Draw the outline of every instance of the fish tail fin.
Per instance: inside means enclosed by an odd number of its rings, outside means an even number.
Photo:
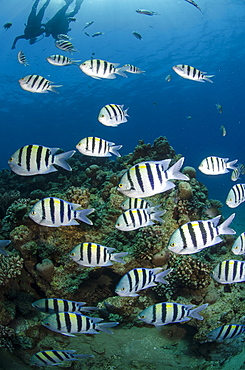
[[[189,179],[189,177],[180,172],[180,170],[182,166],[184,161],[184,157],[182,157],[172,166],[167,170],[168,179],[171,180],[175,179],[178,180],[184,180],[188,181]]]
[[[106,322],[104,323],[100,323],[96,325],[96,329],[104,332],[110,334],[114,334],[111,330],[107,329],[109,328],[117,326],[120,323],[118,322]]]
[[[156,213],[158,209],[158,208],[162,206],[162,204],[160,204],[158,205],[149,207],[148,210],[150,213],[154,213],[152,212]]]
[[[54,156],[54,164],[61,167],[66,170],[71,171],[72,171],[72,169],[68,163],[66,163],[66,159],[67,160],[73,156],[75,152],[75,150],[72,150],[67,152],[59,154],[58,154]]]
[[[235,213],[234,213],[225,220],[222,224],[218,226],[218,230],[220,235],[223,234],[229,235],[236,234],[236,231],[228,227],[233,220],[235,216]]]
[[[115,69],[115,73],[124,77],[128,78],[128,77],[124,72],[122,69],[123,67],[119,68],[117,68]]]
[[[238,167],[233,166],[238,162],[237,158],[236,160],[231,161],[226,164],[227,166],[227,168],[232,169],[233,169],[233,170],[237,168]]]
[[[120,263],[125,264],[125,261],[121,258],[127,256],[128,254],[128,252],[121,252],[119,253],[115,253],[111,255],[110,260],[116,262]]]
[[[72,64],[76,65],[80,65],[82,61],[80,60],[72,60]]]
[[[48,90],[53,92],[57,94],[59,94],[59,93],[55,88],[64,86],[62,85],[50,85],[48,88]]]
[[[172,270],[173,272],[173,269],[171,268],[169,269],[168,269],[157,274],[154,281],[157,282],[164,284],[168,284],[170,283],[163,278],[168,275]]]
[[[90,219],[89,220],[86,216],[94,212],[95,209],[93,208],[89,209],[85,209],[76,211],[76,218],[85,223],[90,224],[88,225],[93,225],[93,223]]]
[[[151,213],[150,215],[150,219],[153,220],[163,223],[164,222],[161,217],[163,215],[167,212],[165,210],[163,211],[158,211],[154,213]],[[149,214],[149,211],[148,212]]]
[[[115,155],[119,157],[121,157],[121,154],[117,151],[122,148],[122,145],[117,145],[119,146],[112,146],[109,148],[109,152],[114,154]]]
[[[205,309],[208,305],[208,303],[202,305],[201,306],[190,310],[189,314],[188,315],[188,316],[192,316],[191,317],[199,320],[203,320],[203,316],[200,315],[199,312]]]
[[[203,78],[204,80],[209,82],[212,83],[214,82],[209,78],[216,76],[214,75],[204,75]]]

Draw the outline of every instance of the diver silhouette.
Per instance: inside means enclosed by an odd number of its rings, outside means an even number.
[[[30,13],[27,20],[27,24],[25,24],[24,34],[16,37],[11,48],[15,49],[16,44],[19,39],[24,39],[29,40],[29,44],[33,44],[37,41],[37,37],[41,35],[45,32],[44,24],[41,23],[46,9],[50,2],[50,0],[46,0],[46,1],[37,14],[37,9],[39,2],[39,0],[35,0]]]
[[[67,10],[74,0],[65,0],[66,4],[59,10],[57,12],[45,25],[45,31],[46,35],[45,36],[47,37],[51,35],[56,40],[58,39],[58,35],[61,34],[66,34],[71,30],[69,26],[70,22],[77,20],[74,17],[78,12],[84,0],[76,0],[76,3],[73,11],[67,13]]]

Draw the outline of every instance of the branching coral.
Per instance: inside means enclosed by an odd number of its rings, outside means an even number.
[[[0,255],[0,285],[4,285],[8,283],[10,280],[15,278],[16,276],[20,275],[23,267],[23,259],[19,256],[9,256],[7,257]]]

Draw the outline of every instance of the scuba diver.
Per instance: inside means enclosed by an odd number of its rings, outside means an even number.
[[[15,49],[16,44],[19,39],[24,39],[29,40],[29,44],[33,44],[37,41],[37,37],[41,35],[45,32],[44,24],[41,23],[46,9],[50,2],[50,0],[46,0],[46,1],[37,14],[37,9],[39,2],[39,0],[35,0],[30,13],[27,20],[27,24],[25,24],[24,34],[16,37],[11,48],[11,49]]]
[[[67,13],[67,10],[71,4],[74,0],[65,0],[66,4],[59,10],[57,12],[45,25],[45,29],[46,37],[52,35],[55,40],[57,40],[59,34],[66,34],[71,30],[69,27],[70,22],[77,20],[74,17],[78,12],[84,0],[76,0],[76,4],[73,11]]]

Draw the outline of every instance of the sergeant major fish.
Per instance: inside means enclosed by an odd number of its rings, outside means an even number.
[[[85,61],[81,64],[80,64],[79,68],[86,74],[91,77],[97,79],[105,78],[106,79],[114,79],[116,78],[116,74],[120,75],[124,77],[128,77],[127,76],[124,72],[119,69],[121,68],[115,68],[120,64],[118,63],[113,63],[98,59],[93,59]]]
[[[180,76],[186,79],[189,79],[194,81],[203,82],[207,81],[213,83],[213,82],[210,78],[214,76],[215,75],[207,75],[206,72],[203,72],[191,66],[187,65],[180,64],[173,67],[172,67],[175,72]]]
[[[104,267],[113,265],[113,262],[116,262],[124,264],[125,263],[122,257],[128,256],[128,252],[113,253],[116,248],[109,248],[95,243],[85,242],[74,247],[72,251],[70,252],[70,256],[74,261],[80,265],[87,267]]]
[[[51,91],[55,93],[59,93],[55,90],[56,87],[60,87],[63,85],[51,85],[52,82],[43,77],[39,75],[27,75],[19,80],[20,87],[24,90],[34,93],[46,93],[49,91]]]
[[[59,154],[54,155],[60,148],[50,148],[39,145],[26,145],[15,152],[11,157],[8,162],[9,165],[12,171],[19,175],[24,176],[30,176],[40,174],[47,174],[58,170],[53,166],[55,165],[59,166],[66,170],[71,171],[72,169],[66,161],[74,155],[75,151],[74,150]]]
[[[32,303],[32,307],[33,307],[39,310],[40,312],[47,313],[52,314],[50,313],[67,312],[84,312],[96,310],[99,308],[84,306],[87,302],[80,302],[72,301],[64,299],[56,298],[44,298],[36,301]]]
[[[116,222],[115,226],[118,230],[125,231],[130,231],[138,229],[142,227],[144,227],[154,225],[153,221],[164,222],[161,218],[160,216],[161,216],[166,212],[164,211],[159,211],[152,213],[151,210],[147,209],[129,209],[122,213],[118,218]]]
[[[203,320],[203,317],[198,313],[208,307],[208,303],[195,308],[192,308],[196,305],[190,305],[168,302],[161,302],[163,303],[158,303],[151,306],[142,311],[138,316],[138,320],[139,319],[148,324],[152,324],[156,327],[168,324],[175,323],[184,322],[189,321],[192,317],[199,320]]]
[[[23,51],[19,51],[17,55],[17,58],[19,63],[24,65],[25,66],[29,65],[26,58],[24,53]]]
[[[83,154],[88,156],[103,157],[107,157],[111,156],[111,153],[119,157],[121,157],[120,153],[117,151],[122,148],[122,145],[117,145],[116,147],[115,143],[96,137],[87,137],[83,139],[76,145],[76,147],[79,152]]]
[[[233,339],[238,337],[245,333],[245,325],[231,324],[226,324],[228,325],[224,325],[217,328],[208,333],[207,336],[210,340],[220,342],[226,341],[224,340],[228,339]]]
[[[134,10],[139,14],[142,14],[150,16],[157,15],[161,15],[158,13],[153,11],[142,9],[136,9],[138,10]]]
[[[135,209],[146,209],[151,211],[149,212],[156,212],[157,210],[161,205],[161,204],[154,206],[148,201],[144,200],[146,199],[138,198],[128,198],[121,204],[121,208],[124,210]]]
[[[123,109],[123,105],[112,104],[108,104],[103,107],[100,111],[98,117],[98,121],[104,125],[106,126],[117,127],[119,124],[127,122],[127,118],[126,117],[128,116],[127,112],[129,108],[125,110]]]
[[[52,55],[46,58],[47,61],[51,64],[57,66],[65,66],[74,64],[75,65],[80,65],[78,64],[82,61],[80,60],[73,60],[67,57],[62,55],[59,55],[55,54],[57,55]]]
[[[240,163],[241,164],[237,164],[239,165],[232,171],[231,178],[232,181],[237,181],[240,177],[240,175],[245,173],[245,169],[244,165]]]
[[[102,318],[98,318],[86,316],[79,313],[73,312],[74,313],[68,312],[62,312],[58,313],[51,314],[42,321],[42,325],[51,330],[58,333],[65,335],[65,336],[76,337],[73,333],[80,334],[78,333],[91,334],[98,334],[99,330],[110,334],[114,334],[109,328],[113,327],[119,324],[118,322],[110,322],[100,323],[104,320]]]
[[[47,197],[37,202],[30,211],[29,216],[33,221],[40,225],[44,226],[53,227],[67,226],[76,225],[80,224],[74,219],[78,219],[90,225],[94,224],[86,216],[94,212],[94,209],[89,209],[77,210],[82,206],[79,204],[71,203],[58,198],[52,197]]]
[[[212,276],[216,281],[222,284],[230,284],[240,282],[244,282],[245,280],[245,261],[235,260],[226,260],[219,263],[216,266],[213,271]]]
[[[171,236],[167,246],[169,250],[178,254],[191,254],[196,253],[200,251],[205,248],[212,246],[223,241],[219,235],[232,235],[236,233],[234,230],[228,227],[234,218],[236,214],[232,214],[231,216],[220,225],[218,226],[219,220],[220,222],[221,215],[209,220],[191,221],[179,227]]]
[[[159,161],[152,161],[142,162],[135,165],[125,172],[120,181],[118,186],[118,190],[123,194],[129,197],[135,198],[140,197],[148,197],[160,193],[164,192],[171,189],[175,187],[175,184],[168,180],[189,180],[189,177],[181,173],[180,170],[182,166],[184,161],[184,157],[182,157],[172,166],[168,168],[171,161],[170,159]]]
[[[227,196],[226,200],[226,204],[231,208],[235,208],[245,201],[245,184],[235,184],[230,190]]]
[[[55,46],[61,50],[64,51],[70,52],[72,54],[74,52],[78,52],[78,51],[69,40],[58,40],[56,41],[55,42]]]
[[[71,40],[71,37],[66,34],[58,34],[57,37],[59,40]]]
[[[8,253],[4,248],[11,243],[11,240],[0,240],[0,254],[2,254],[6,256],[10,255]]]
[[[127,72],[134,74],[141,74],[145,72],[146,71],[144,71],[137,67],[133,65],[129,64],[126,64],[121,67],[117,69],[121,69],[119,70]]]
[[[78,360],[82,358],[91,357],[95,357],[92,355],[80,354],[76,354],[76,350],[47,350],[45,351],[41,351],[37,352],[31,356],[30,363],[31,366],[50,366],[63,365],[63,362],[68,361],[74,361]]]
[[[170,284],[164,279],[173,269],[169,269],[162,272],[162,268],[134,268],[124,275],[120,280],[116,287],[115,292],[120,296],[127,296],[133,297],[138,296],[137,292],[157,285],[157,283]]]
[[[238,160],[235,160],[228,162],[229,158],[223,158],[212,156],[210,156],[203,159],[198,168],[201,172],[207,175],[217,175],[224,174],[229,172],[228,169],[233,169],[233,170],[237,167],[233,166],[237,163]]]
[[[232,252],[236,255],[245,255],[245,232],[244,232],[239,235],[239,236],[235,241],[233,244],[232,248]]]

